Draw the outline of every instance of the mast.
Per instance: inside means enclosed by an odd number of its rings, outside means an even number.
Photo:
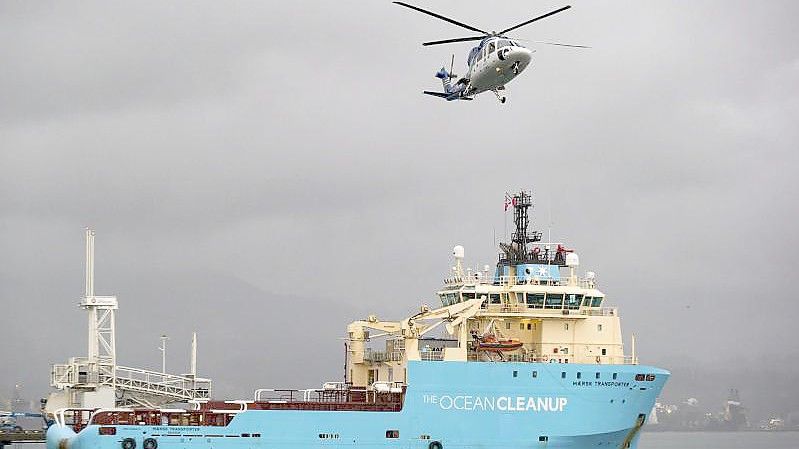
[[[528,251],[528,244],[541,241],[541,231],[529,231],[530,220],[529,215],[529,210],[532,205],[532,196],[530,192],[522,191],[510,197],[510,204],[514,209],[514,223],[515,229],[512,234],[510,243],[501,243],[500,246],[504,253],[506,264],[513,264],[531,262],[533,259],[531,251]]]
[[[117,298],[113,296],[96,296],[94,288],[94,243],[95,231],[87,227],[85,254],[86,258],[84,295],[81,299],[80,306],[88,311],[88,345],[87,358],[89,383],[115,386],[116,382],[115,325],[115,312],[118,308]]]
[[[193,331],[191,351],[190,374],[196,378],[197,372],[197,333]]]

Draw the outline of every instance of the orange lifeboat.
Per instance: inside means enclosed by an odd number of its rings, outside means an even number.
[[[477,349],[480,350],[494,352],[505,352],[514,351],[522,347],[523,344],[520,340],[511,338],[509,339],[498,339],[492,335],[486,335],[479,339],[477,345]]]

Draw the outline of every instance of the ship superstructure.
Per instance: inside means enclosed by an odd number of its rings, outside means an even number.
[[[531,195],[525,191],[508,198],[514,209],[515,230],[509,243],[502,243],[498,262],[493,272],[488,265],[481,270],[464,269],[464,247],[456,246],[453,250],[455,265],[437,295],[442,307],[433,309],[424,305],[416,315],[399,322],[384,322],[371,315],[368,320],[353,322],[348,329],[347,382],[356,385],[371,385],[374,381],[407,382],[405,364],[408,360],[497,361],[596,364],[637,364],[634,354],[625,356],[618,309],[605,306],[605,295],[597,287],[595,272],[588,272],[583,276],[578,276],[579,256],[559,242],[541,242],[542,232],[528,230]],[[384,350],[367,346],[367,342],[379,337],[386,338]],[[441,325],[446,331],[443,338],[431,336]]]
[[[618,311],[607,305],[593,273],[579,274],[579,256],[561,243],[543,242],[541,232],[529,231],[530,194],[524,191],[507,198],[513,207],[515,228],[509,243],[502,244],[497,266],[473,270],[464,266],[464,248],[454,247],[455,265],[437,293],[438,306],[421,305],[417,312],[400,321],[383,321],[373,315],[347,325],[344,379],[305,390],[266,388],[256,390],[251,399],[230,401],[195,401],[189,409],[126,408],[93,410],[89,416],[82,411],[60,410],[48,434],[48,449],[120,448],[215,449],[245,445],[251,448],[332,446],[425,449],[500,447],[540,447],[583,448],[597,446],[620,448],[636,447],[639,432],[670,373],[661,369],[639,365],[634,353],[625,355]]]

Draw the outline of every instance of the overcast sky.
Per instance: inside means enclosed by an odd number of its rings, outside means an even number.
[[[420,93],[441,88],[433,73],[455,53],[455,72],[462,75],[469,43],[422,48],[421,41],[469,35],[468,31],[383,1],[287,2],[0,2],[0,329],[0,387],[22,383],[31,398],[46,393],[50,363],[85,354],[85,314],[76,307],[83,288],[83,227],[97,229],[97,293],[119,295],[118,358],[125,365],[159,367],[158,335],[168,332],[170,368],[185,371],[191,330],[200,333],[200,372],[214,378],[218,395],[246,396],[257,386],[302,386],[340,377],[345,323],[373,312],[386,319],[404,317],[432,296],[449,267],[452,245],[463,244],[469,265],[495,264],[496,240],[505,237],[504,191],[534,189],[536,224],[578,250],[584,269],[594,270],[611,303],[621,308],[625,335],[636,332],[640,359],[670,369],[726,367],[708,389],[723,397],[728,387],[739,386],[745,401],[759,394],[787,396],[735,376],[754,366],[780,366],[797,376],[799,308],[794,306],[799,150],[799,6],[795,1],[575,2],[570,10],[517,31],[516,38],[591,45],[586,51],[535,44],[533,64],[507,87],[508,102],[501,106],[490,93],[470,102],[449,103]],[[563,5],[553,1],[447,1],[417,3],[483,29],[503,29]],[[697,385],[676,375],[670,390],[675,400]],[[795,388],[787,406],[799,409]]]

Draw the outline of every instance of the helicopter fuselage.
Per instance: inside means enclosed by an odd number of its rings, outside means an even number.
[[[464,81],[469,81],[462,95],[471,96],[484,92],[502,90],[505,85],[516,77],[531,63],[533,51],[509,39],[498,37],[492,37],[482,41],[480,45],[471,50],[468,60],[469,69]]]

